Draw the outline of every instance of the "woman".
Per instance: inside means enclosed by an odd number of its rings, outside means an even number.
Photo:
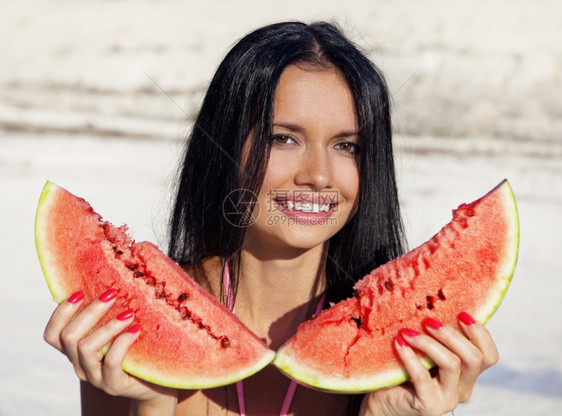
[[[403,253],[402,232],[392,156],[389,99],[385,82],[372,63],[333,26],[326,23],[306,24],[291,22],[268,26],[251,33],[234,46],[219,67],[211,83],[189,141],[180,177],[170,225],[170,255],[217,298],[231,303],[240,319],[272,348],[277,349],[315,309],[348,296],[355,281],[375,267]],[[462,332],[436,321],[424,321],[427,333],[421,334],[404,328],[396,339],[395,347],[411,377],[410,383],[360,396],[328,394],[301,387],[293,394],[286,394],[291,382],[272,366],[243,381],[244,396],[238,401],[235,385],[201,391],[179,391],[152,385],[125,374],[120,367],[124,355],[139,333],[132,313],[125,314],[92,333],[91,328],[111,306],[115,293],[110,290],[89,305],[81,305],[80,293],[57,307],[45,331],[45,339],[68,356],[82,382],[83,414],[128,414],[138,415],[239,414],[277,414],[281,411],[305,415],[438,415],[448,412],[469,398],[478,375],[497,361],[497,349],[487,330],[464,313],[459,314]],[[430,374],[420,363],[411,347],[422,351],[438,364],[439,372]],[[100,348],[115,339],[104,359]]]

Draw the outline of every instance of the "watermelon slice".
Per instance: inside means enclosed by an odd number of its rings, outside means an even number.
[[[232,383],[249,376],[269,364],[275,354],[234,315],[187,275],[182,268],[166,256],[153,244],[146,242],[133,242],[126,232],[126,226],[116,227],[102,219],[87,202],[51,182],[47,182],[41,195],[37,211],[35,229],[36,245],[41,265],[50,290],[56,302],[60,302],[78,290],[84,290],[86,305],[109,288],[119,289],[119,293],[115,304],[98,325],[102,325],[128,308],[135,309],[135,320],[141,327],[141,333],[126,355],[123,366],[126,371],[142,379],[165,386],[188,389],[208,388]]]
[[[285,373],[301,383],[321,390],[347,392],[366,392],[404,382],[408,377],[394,349],[393,341],[399,329],[406,327],[422,332],[421,321],[428,316],[459,328],[457,317],[461,311],[465,311],[484,324],[498,307],[508,287],[516,264],[519,239],[518,213],[510,184],[505,180],[488,194],[472,203],[462,205],[453,212],[453,220],[425,244],[371,272],[355,285],[356,296],[338,303],[299,327],[296,334],[284,344],[277,353],[274,364]],[[422,362],[429,368],[434,365],[425,357]]]

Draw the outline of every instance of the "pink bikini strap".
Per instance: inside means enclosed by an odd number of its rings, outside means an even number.
[[[228,262],[225,262],[224,273],[223,280],[224,278],[224,286],[227,308],[231,310],[234,314],[235,310],[234,305],[234,297],[231,282]],[[298,384],[292,379],[288,389],[281,409],[280,416],[285,416],[287,415],[294,397],[295,392]],[[242,380],[236,382],[237,397],[239,406],[239,412],[240,416],[246,416],[245,409],[244,393]],[[313,316],[319,315],[323,307],[325,299],[325,294],[323,294],[317,306]]]

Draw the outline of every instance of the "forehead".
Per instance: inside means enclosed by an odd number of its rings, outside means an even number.
[[[357,120],[353,95],[342,74],[336,69],[332,67],[323,68],[298,65],[290,65],[282,73],[276,89],[274,105],[274,121],[291,122],[305,121],[316,122],[327,122],[331,124],[338,125],[342,128],[356,128]]]

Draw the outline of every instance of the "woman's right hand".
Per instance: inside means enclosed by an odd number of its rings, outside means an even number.
[[[148,383],[128,374],[122,368],[123,359],[128,349],[140,335],[140,326],[134,325],[127,329],[134,320],[134,311],[130,310],[124,312],[101,327],[93,330],[97,323],[113,305],[118,292],[114,289],[110,289],[83,308],[83,292],[77,292],[57,306],[45,328],[44,339],[51,345],[66,355],[71,362],[78,377],[111,395],[127,397],[134,400],[132,414],[156,414],[161,415],[174,414],[177,401],[177,390]],[[111,345],[104,356],[102,351],[106,345]]]

